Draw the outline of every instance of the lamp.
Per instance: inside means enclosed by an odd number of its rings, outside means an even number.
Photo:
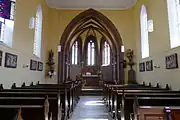
[[[58,45],[58,52],[61,52],[61,45]]]
[[[31,17],[29,21],[29,27],[30,29],[34,29],[35,27],[35,18],[33,17]]]
[[[23,68],[28,68],[30,66],[27,64],[23,64]]]
[[[153,32],[154,31],[153,20],[151,19],[149,20],[148,21],[148,32]]]
[[[55,76],[56,76],[56,72],[53,72],[49,71],[48,74],[50,77]]]
[[[124,54],[125,50],[125,48],[122,44],[121,48],[121,52],[123,52]]]

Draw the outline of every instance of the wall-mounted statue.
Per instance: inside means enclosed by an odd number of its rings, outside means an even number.
[[[133,50],[131,49],[127,49],[126,54],[126,56],[128,59],[129,60],[127,64],[130,66],[130,69],[133,69],[133,67],[135,64],[133,60],[134,54]]]
[[[47,65],[49,66],[48,74],[50,77],[51,78],[54,74],[55,76],[54,67],[55,64],[54,59],[54,53],[51,49],[49,52],[49,53]]]
[[[132,84],[136,83],[136,79],[135,72],[133,69],[133,67],[135,64],[134,59],[133,61],[134,57],[134,53],[132,49],[127,49],[126,52],[126,54],[125,54],[128,59],[127,65],[128,64],[130,66],[130,70],[128,70],[128,83],[134,83]]]

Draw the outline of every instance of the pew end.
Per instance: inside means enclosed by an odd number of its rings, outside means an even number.
[[[35,83],[31,82],[30,86],[34,86],[34,84]]]
[[[152,85],[150,81],[149,83],[149,87],[152,87]]]
[[[21,87],[25,87],[26,86],[25,83],[25,81],[21,86]]]
[[[1,90],[5,89],[3,88],[3,84],[0,84],[0,90]]]
[[[158,82],[156,85],[157,88],[160,88],[160,86]]]
[[[167,83],[165,89],[167,90],[171,90],[171,88]]]
[[[146,86],[146,84],[144,80],[143,82],[143,86]]]
[[[16,89],[16,83],[12,83],[14,84],[11,86],[11,89]]]
[[[17,119],[15,120],[23,120],[22,115],[22,109],[20,107],[17,114]]]
[[[49,118],[49,112],[50,114],[49,109],[50,106],[49,103],[50,105],[47,94],[45,97],[44,106],[44,114],[45,120],[48,120]]]
[[[36,85],[40,85],[40,81],[39,80],[36,84]]]

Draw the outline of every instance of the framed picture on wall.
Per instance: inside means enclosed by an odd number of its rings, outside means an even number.
[[[153,71],[153,61],[151,60],[147,61],[146,62],[146,71]]]
[[[145,64],[146,63],[143,62],[139,63],[139,70],[140,72],[144,72],[145,70]]]
[[[31,59],[30,62],[30,70],[32,70],[36,71],[37,69],[37,61]]]
[[[0,51],[0,66],[2,66],[2,59],[3,53],[4,52]]]
[[[17,68],[17,55],[16,55],[9,53],[5,53],[5,67],[8,68]]]
[[[38,71],[43,71],[43,62],[38,62]]]
[[[173,69],[178,68],[178,58],[177,53],[173,53],[175,54],[172,54],[168,56],[167,55],[165,59],[166,65],[166,69]]]

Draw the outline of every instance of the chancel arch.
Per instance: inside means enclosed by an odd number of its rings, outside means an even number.
[[[91,50],[94,50],[95,55],[94,56],[94,64],[90,64],[93,69],[96,69],[96,73],[94,72],[93,74],[98,74],[98,73],[103,71],[102,60],[101,47],[101,39],[102,37],[106,38],[106,43],[108,43],[110,51],[111,56],[109,61],[111,61],[108,66],[112,68],[110,69],[103,68],[105,69],[106,69],[104,75],[107,72],[112,73],[109,77],[110,77],[109,80],[114,80],[118,82],[119,83],[124,83],[123,57],[124,57],[123,53],[121,52],[122,40],[119,33],[113,23],[105,16],[99,12],[93,9],[90,9],[83,12],[78,15],[68,24],[61,37],[60,42],[61,48],[61,52],[59,52],[59,59],[58,61],[59,63],[58,67],[59,71],[58,81],[59,83],[67,81],[67,77],[71,78],[74,79],[74,77],[72,78],[72,72],[74,75],[74,71],[79,72],[79,74],[82,74],[82,71],[87,67],[91,67],[87,64],[88,62],[87,58],[88,56],[88,44],[89,46],[90,47],[95,47]],[[82,53],[79,59],[79,64],[75,66],[71,64],[69,60],[71,56],[72,47],[74,43],[79,36],[82,38],[81,50]],[[73,70],[74,67],[75,70]],[[99,36],[96,35],[98,34]]]

